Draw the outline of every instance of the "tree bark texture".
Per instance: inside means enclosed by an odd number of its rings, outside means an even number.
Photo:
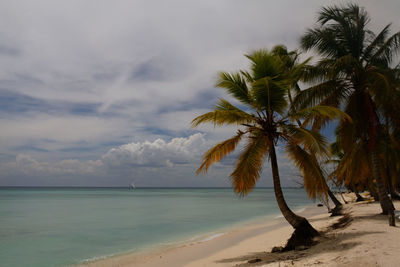
[[[389,199],[387,191],[385,186],[380,175],[379,162],[378,155],[377,157],[376,151],[372,151],[371,153],[372,165],[373,173],[378,189],[379,199],[382,210],[382,213],[388,215],[389,225],[391,226],[395,226],[394,207],[392,201]]]

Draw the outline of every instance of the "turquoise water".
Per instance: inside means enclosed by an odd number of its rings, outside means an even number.
[[[65,266],[80,263],[86,260],[131,251],[137,251],[163,244],[190,239],[194,236],[208,233],[265,215],[275,216],[279,214],[272,189],[257,189],[244,198],[240,198],[233,193],[231,189],[137,189],[133,192],[126,189],[39,189],[3,189],[0,192],[0,266]],[[312,204],[302,189],[285,189],[284,193],[291,208],[296,209]]]

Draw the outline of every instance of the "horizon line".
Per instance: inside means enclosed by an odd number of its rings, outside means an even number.
[[[0,186],[0,189],[25,188],[33,188],[31,189],[38,188],[42,188],[55,189],[57,188],[74,189],[126,189],[130,187],[128,186]],[[234,189],[231,187],[207,187],[197,186],[195,187],[187,186],[144,186],[142,187],[136,187],[136,189]],[[263,186],[261,187],[256,187],[253,189],[273,189],[273,186]],[[303,187],[287,186],[288,187],[283,186],[282,188],[286,188],[303,189]]]

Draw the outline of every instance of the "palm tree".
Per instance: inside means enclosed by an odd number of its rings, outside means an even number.
[[[385,103],[391,102],[390,95],[394,89],[390,78],[392,71],[390,67],[394,55],[400,48],[400,32],[389,37],[390,23],[380,33],[376,35],[366,27],[370,20],[365,10],[354,4],[349,4],[345,6],[335,6],[322,8],[317,21],[319,25],[313,29],[309,29],[301,39],[301,45],[304,50],[314,49],[322,58],[314,67],[310,68],[304,78],[310,82],[317,82],[317,85],[301,92],[295,103],[300,107],[318,104],[343,107],[345,112],[352,118],[353,124],[343,121],[339,124],[338,135],[339,144],[347,154],[357,145],[367,144],[367,154],[378,189],[380,202],[383,213],[389,215],[389,224],[394,225],[394,206],[389,198],[381,175],[377,144],[382,131],[380,116],[392,114]]]
[[[340,202],[333,193],[328,186],[325,178],[327,175],[318,161],[314,154],[309,154],[310,159],[313,163],[314,172],[303,172],[304,182],[304,187],[308,195],[311,199],[315,199],[318,194],[320,199],[325,199],[329,196],[336,207],[331,210],[332,216],[336,216],[341,215],[342,204]],[[290,104],[290,112],[296,112],[296,108],[293,101],[293,96],[297,96],[301,91],[300,87],[298,83],[305,68],[299,66],[298,61],[301,54],[297,51],[288,51],[284,45],[276,45],[272,51],[273,54],[279,56],[284,63],[285,71],[294,73],[291,86],[287,90],[287,97]],[[327,123],[329,122],[330,118],[326,116],[314,116],[306,119],[302,122],[298,119],[295,120],[298,127],[305,128],[311,124],[313,130],[318,131]],[[305,67],[304,62],[302,65]],[[309,175],[311,173],[314,175]]]
[[[246,144],[237,161],[235,168],[230,177],[235,191],[244,196],[253,189],[261,173],[264,160],[270,159],[275,195],[278,205],[284,217],[295,230],[285,249],[291,249],[300,244],[310,244],[312,240],[318,233],[309,223],[307,219],[296,214],[289,208],[285,200],[281,187],[275,146],[279,143],[285,144],[286,150],[300,169],[311,177],[316,170],[311,160],[310,153],[320,155],[327,153],[326,139],[317,132],[300,127],[292,123],[305,117],[322,116],[333,118],[344,115],[339,110],[331,107],[321,106],[309,108],[296,112],[290,112],[288,108],[288,90],[297,76],[298,69],[303,68],[305,64],[300,64],[290,72],[286,70],[284,61],[277,55],[267,50],[258,50],[246,56],[250,61],[250,72],[242,71],[235,73],[221,72],[215,86],[223,88],[240,103],[238,107],[224,99],[220,99],[214,110],[197,117],[192,122],[193,128],[203,123],[212,123],[216,126],[225,125],[237,125],[238,129],[236,135],[214,146],[203,155],[203,161],[196,173],[205,173],[213,163],[217,162],[235,150],[241,140],[246,139]]]
[[[400,131],[400,119],[398,115],[389,119],[391,117],[390,114],[384,114],[384,122],[385,120],[383,137],[384,141],[384,155],[383,159],[385,168],[384,176],[386,176],[386,180],[388,185],[388,190],[392,198],[393,199],[400,200],[400,195],[393,186],[396,182],[396,175],[398,178],[398,174],[396,170],[396,166],[398,161],[398,146],[398,138]],[[392,114],[399,114],[400,108],[398,104],[400,101],[400,64],[394,68],[393,75],[391,78],[391,80],[395,89],[389,97],[393,100],[386,103],[385,113],[391,111]],[[397,134],[397,138],[395,137]]]
[[[388,175],[391,181],[394,185],[394,189],[393,189],[398,197],[400,194],[395,191],[400,191],[400,127],[400,116],[391,117],[390,124],[386,123],[386,127],[387,135],[386,144],[387,152],[385,156],[386,168],[391,171]],[[394,69],[394,77],[396,92],[395,90],[395,94],[390,97],[394,100],[389,103],[394,104],[390,108],[394,114],[400,114],[400,106],[397,104],[400,103],[400,62]]]

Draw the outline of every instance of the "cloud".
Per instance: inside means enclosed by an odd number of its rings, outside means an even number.
[[[16,56],[20,55],[20,51],[17,49],[11,46],[1,45],[0,46],[0,55],[11,56]]]
[[[153,141],[134,142],[118,146],[110,149],[99,158],[91,160],[74,159],[54,160],[50,161],[36,158],[28,154],[18,154],[14,161],[0,162],[0,185],[34,185],[38,183],[49,186],[64,185],[69,184],[85,186],[127,186],[133,180],[140,186],[226,186],[230,186],[229,174],[233,171],[235,162],[241,148],[220,162],[213,165],[206,175],[197,176],[194,171],[199,167],[203,153],[212,146],[204,134],[197,133],[190,136],[166,140],[159,138]],[[283,185],[295,185],[290,177],[298,174],[295,168],[282,153],[278,151],[281,179]],[[271,186],[272,184],[269,162],[265,162],[258,186]]]
[[[71,174],[75,175],[80,174],[89,174],[97,172],[98,168],[102,167],[103,163],[99,160],[94,161],[90,160],[86,161],[81,161],[74,159],[62,160],[54,163],[44,162],[40,162],[28,155],[23,154],[19,154],[16,158],[16,168],[25,174],[34,175],[43,175],[47,176],[54,175],[62,175]]]
[[[204,151],[206,142],[203,134],[198,133],[185,138],[173,138],[171,141],[167,142],[162,139],[157,139],[152,142],[146,141],[142,143],[132,143],[123,145],[119,147],[110,149],[101,159],[110,167],[131,166],[165,167],[172,167],[175,165],[187,164],[197,162]]]
[[[214,88],[214,80],[218,71],[236,71],[249,65],[244,55],[255,49],[284,43],[291,49],[298,48],[298,38],[306,28],[312,26],[319,8],[335,1],[271,1],[207,0],[198,1],[176,0],[135,1],[79,0],[62,1],[44,0],[32,1],[16,0],[0,2],[0,93],[0,156],[3,174],[7,172],[4,166],[16,169],[7,163],[19,154],[31,156],[43,170],[57,162],[72,159],[84,164],[87,160],[102,161],[104,174],[99,173],[87,179],[87,184],[103,176],[101,184],[123,184],[122,171],[103,167],[120,166],[128,176],[128,170],[142,177],[153,177],[154,185],[168,183],[155,176],[168,175],[171,185],[186,176],[196,185],[198,180],[208,185],[220,183],[205,179],[195,180],[193,172],[196,151],[183,144],[170,144],[175,137],[191,137],[198,132],[190,127],[190,120],[211,109],[217,98],[226,96],[222,90]],[[399,10],[397,1],[387,1],[383,4],[369,1],[357,1],[371,13],[373,29],[379,29],[396,18]],[[234,129],[228,128],[214,130],[212,126],[199,127],[207,147],[232,135]],[[219,173],[216,169],[207,177],[229,176],[227,169]],[[70,185],[83,181],[82,177],[66,181]],[[141,165],[157,164],[157,171]],[[393,30],[400,26],[398,21],[393,21]],[[58,174],[66,171],[58,165]],[[47,181],[37,181],[38,185]]]

